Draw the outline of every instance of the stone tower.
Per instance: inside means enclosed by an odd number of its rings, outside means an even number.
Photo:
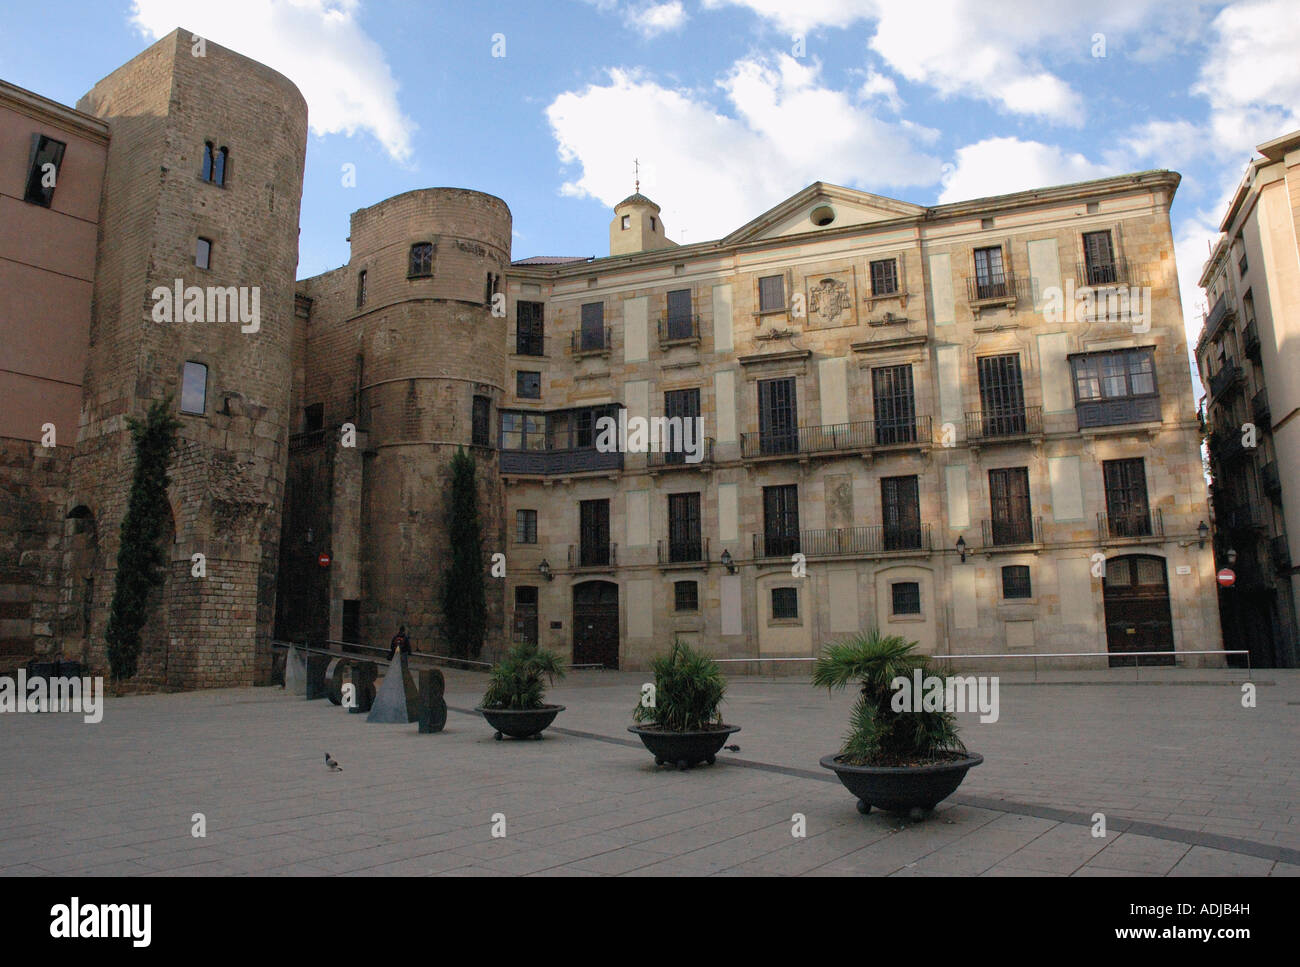
[[[503,501],[495,443],[498,407],[505,396],[506,362],[505,274],[510,260],[511,214],[501,199],[468,189],[435,188],[408,192],[355,212],[351,220],[351,257],[347,266],[298,284],[305,317],[300,324],[306,364],[294,391],[301,399],[299,433],[293,437],[281,581],[280,637],[345,638],[386,645],[400,623],[406,625],[418,649],[446,653],[440,609],[440,584],[447,557],[445,515],[452,455],[462,446],[478,463],[479,503],[485,558],[503,548]],[[503,582],[487,579],[489,635],[503,626]],[[349,421],[359,430],[357,447],[342,446],[341,432]],[[321,551],[331,556],[328,569],[316,564]]]
[[[615,214],[610,226],[610,255],[614,256],[677,247],[677,243],[667,238],[660,214],[660,206],[638,191],[617,204],[614,209]]]
[[[84,591],[94,614],[83,655],[96,671],[107,668],[103,634],[113,590],[119,535],[135,460],[126,418],[143,414],[152,402],[170,396],[181,427],[171,469],[169,568],[163,588],[153,596],[140,662],[141,682],[182,687],[250,684],[267,676],[287,446],[297,239],[307,128],[305,100],[289,79],[258,63],[178,29],[96,84],[77,107],[109,123],[110,140],[100,216],[94,304],[78,443],[72,460],[69,517],[93,521],[97,543],[65,577],[64,600],[73,608]],[[173,305],[172,321],[159,321],[160,293],[180,287],[195,311],[189,315]]]

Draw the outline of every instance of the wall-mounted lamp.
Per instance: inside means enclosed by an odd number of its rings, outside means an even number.
[[[1202,550],[1209,535],[1209,528],[1203,519],[1198,525],[1197,529],[1198,539],[1198,546]]]
[[[538,566],[538,572],[546,581],[552,581],[554,576],[548,561],[544,558]]]
[[[1227,551],[1225,556],[1229,566],[1235,565],[1238,557],[1238,552],[1233,548],[1229,548]]]
[[[724,549],[721,555],[720,560],[729,574],[736,574],[737,568],[728,549]]]
[[[956,548],[959,553],[961,563],[964,563],[966,559],[967,547],[963,536],[959,535],[956,544]]]

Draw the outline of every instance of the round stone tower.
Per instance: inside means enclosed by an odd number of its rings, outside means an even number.
[[[462,446],[477,462],[485,577],[490,554],[504,549],[503,500],[495,446],[498,406],[503,399],[506,374],[505,274],[510,262],[511,214],[503,200],[470,189],[434,188],[408,192],[352,214],[350,268],[357,288],[356,316],[361,364],[358,389],[360,426],[368,432],[368,456],[364,466],[362,525],[363,640],[384,642],[404,623],[419,649],[447,653],[441,627],[440,586],[448,555],[446,512],[452,457]],[[487,577],[489,635],[503,626],[504,582]]]

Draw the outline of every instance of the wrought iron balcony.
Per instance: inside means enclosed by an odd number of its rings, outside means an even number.
[[[1271,431],[1272,423],[1268,394],[1266,388],[1261,388],[1251,399],[1251,411],[1256,424],[1261,430]]]
[[[605,543],[585,542],[578,545],[568,545],[568,566],[575,569],[582,568],[606,568],[617,565],[616,543]]]
[[[1162,512],[1159,508],[1145,513],[1130,513],[1121,515],[1097,514],[1099,540],[1102,540],[1164,536]]]
[[[863,452],[880,448],[929,446],[931,439],[931,417],[917,416],[909,419],[867,421],[821,426],[807,426],[777,431],[771,430],[741,434],[742,457],[746,459],[785,456],[795,457],[821,453]]]
[[[1028,406],[1017,409],[1012,408],[999,410],[973,411],[965,413],[966,441],[985,443],[993,441],[1016,439],[1039,435],[1042,431],[1042,406]]]
[[[1242,442],[1242,435],[1239,429],[1232,427],[1220,425],[1213,430],[1210,440],[1210,447],[1212,458],[1217,462],[1223,465],[1228,465],[1244,459],[1248,454]]]
[[[788,534],[774,533],[772,534],[752,534],[754,559],[787,558],[801,551],[800,534]]]
[[[872,525],[844,528],[807,530],[802,532],[800,542],[801,551],[808,557],[881,555],[905,552],[928,551],[932,549],[930,523],[918,523],[913,525]]]
[[[983,546],[987,548],[1032,545],[1041,543],[1041,516],[1032,518],[994,519],[982,519]]]
[[[709,538],[696,537],[691,539],[680,540],[676,539],[662,540],[657,541],[658,564],[669,564],[705,563],[709,561]]]
[[[1264,517],[1259,508],[1252,504],[1244,503],[1228,507],[1223,520],[1226,529],[1234,533],[1244,533],[1262,531],[1266,529]]]
[[[1136,266],[1131,266],[1127,258],[1120,257],[1107,261],[1085,262],[1076,262],[1076,276],[1081,286],[1088,286],[1092,287],[1132,283],[1134,276],[1132,271]]]
[[[612,347],[612,331],[607,327],[597,331],[576,331],[571,334],[571,354],[575,356],[608,355]]]
[[[689,454],[682,452],[650,452],[646,454],[646,464],[648,468],[663,469],[701,469],[712,465],[714,458],[714,438],[704,438],[703,443],[701,460],[693,463],[688,460]]]
[[[700,326],[698,313],[687,316],[669,316],[661,317],[658,321],[658,334],[660,348],[676,345],[698,344],[700,340]]]
[[[1217,400],[1231,389],[1238,387],[1241,382],[1243,374],[1241,367],[1229,356],[1220,369],[1210,379],[1210,394],[1213,399]]]
[[[1258,363],[1261,358],[1261,344],[1256,322],[1253,320],[1247,323],[1243,331],[1243,346],[1246,356]]]
[[[1280,474],[1276,462],[1270,461],[1262,466],[1260,470],[1260,477],[1264,490],[1280,504],[1281,490]]]
[[[1279,571],[1289,571],[1292,565],[1292,561],[1288,537],[1284,534],[1271,539],[1270,544],[1271,558],[1275,569]]]
[[[1021,301],[1033,303],[1032,290],[1029,279],[1019,279],[1012,273],[1008,272],[1000,276],[995,275],[982,279],[976,276],[967,279],[968,301],[973,304],[1000,303]]]
[[[615,451],[605,452],[591,447],[570,449],[500,450],[500,468],[502,473],[547,475],[566,474],[618,469],[623,468],[623,453]]]
[[[1214,338],[1222,324],[1235,314],[1235,307],[1226,292],[1219,296],[1214,305],[1204,317],[1204,339],[1208,340]]]

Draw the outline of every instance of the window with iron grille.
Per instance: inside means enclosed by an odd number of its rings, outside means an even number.
[[[799,616],[798,599],[798,589],[794,587],[777,587],[771,589],[771,615],[773,620],[797,620]]]
[[[1109,230],[1087,232],[1082,235],[1085,258],[1086,281],[1088,285],[1100,285],[1109,284],[1119,281],[1111,234]]]
[[[544,355],[544,342],[543,303],[531,301],[517,301],[516,306],[517,319],[516,332],[516,355],[538,356]]]
[[[920,591],[918,582],[896,582],[891,585],[892,615],[908,615],[921,613]]]
[[[760,449],[763,454],[774,454],[796,452],[798,447],[796,385],[794,376],[784,378],[758,381],[759,423]]]
[[[869,262],[872,296],[881,296],[894,294],[898,292],[897,259],[887,259]]]
[[[489,397],[476,395],[473,397],[472,412],[472,445],[490,446],[490,410],[491,402]]]
[[[702,560],[701,516],[701,495],[697,492],[668,495],[669,557],[670,562],[688,562]]]
[[[982,413],[983,431],[986,436],[1005,435],[1024,432],[1026,428],[1026,419],[1020,359],[1018,353],[994,356],[979,357],[977,361]]]
[[[798,488],[796,484],[763,487],[765,555],[769,557],[788,556],[798,552],[800,542],[799,525]]]
[[[1076,402],[1085,402],[1154,395],[1156,391],[1153,351],[1149,348],[1142,348],[1098,353],[1082,354],[1070,357]]]
[[[517,509],[516,514],[516,544],[537,544],[537,511],[532,509]]]
[[[699,610],[698,599],[698,583],[694,581],[676,581],[674,585],[674,610],[678,612],[694,612]]]
[[[516,371],[516,395],[521,398],[541,399],[540,372],[532,371]]]
[[[603,302],[583,304],[581,308],[581,329],[580,344],[583,351],[599,350],[605,348],[605,333],[603,315]]]
[[[694,336],[692,320],[692,293],[690,289],[668,291],[667,296],[667,337],[671,340],[689,339]]]
[[[410,247],[408,277],[424,277],[432,274],[433,243],[417,243]]]
[[[1024,565],[1012,565],[1001,568],[1002,576],[1003,599],[1025,599],[1032,598],[1032,592],[1030,568]]]
[[[919,549],[921,545],[921,525],[919,509],[918,476],[885,477],[881,479],[883,547],[887,550]]]
[[[785,309],[786,305],[784,283],[785,279],[783,275],[774,275],[759,278],[759,306],[760,312],[777,311]]]
[[[1103,475],[1105,487],[1109,535],[1116,537],[1134,537],[1151,535],[1151,522],[1143,458],[1103,461]]]
[[[994,545],[1028,543],[1033,542],[1033,527],[1027,467],[994,469],[989,471],[992,540]]]
[[[367,298],[367,272],[364,270],[358,273],[357,283],[356,306],[359,308],[365,305]]]
[[[33,134],[31,148],[29,154],[29,168],[24,197],[26,202],[46,207],[51,206],[66,147],[65,143],[40,134]]]
[[[911,364],[872,368],[872,377],[876,444],[881,445],[915,442],[916,434],[914,391]]]
[[[609,499],[580,501],[580,566],[607,566],[610,562],[610,540]]]
[[[665,416],[669,419],[664,457],[665,463],[676,464],[685,463],[685,425],[687,420],[694,420],[700,416],[700,390],[696,388],[664,392]],[[692,441],[696,440],[695,429],[691,429]],[[680,421],[680,426],[672,421],[676,419]]]
[[[975,248],[974,255],[976,282],[976,297],[980,299],[1005,297],[1008,293],[1003,263],[1003,251],[1001,246]]]

